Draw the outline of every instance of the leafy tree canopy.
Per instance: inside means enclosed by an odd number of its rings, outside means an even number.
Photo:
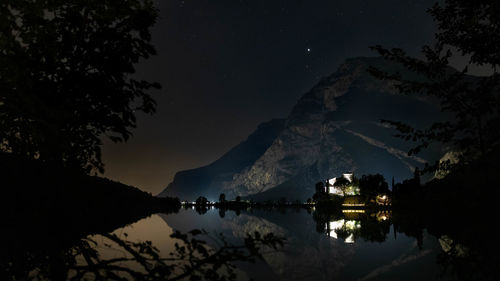
[[[389,193],[389,188],[387,183],[383,175],[379,174],[371,174],[369,175],[363,175],[359,181],[360,194],[367,198],[373,198],[377,195],[383,193]]]
[[[336,182],[335,180],[334,186],[340,187],[344,187],[349,185],[352,183],[349,180],[344,177],[340,177],[336,178]]]
[[[154,113],[156,104],[146,90],[160,88],[159,84],[133,78],[134,66],[141,59],[155,54],[155,48],[150,44],[151,36],[149,29],[155,22],[158,16],[151,0],[6,0],[0,2],[0,150],[90,172],[93,168],[103,173],[103,164],[101,158],[101,136],[108,136],[113,142],[126,141],[131,135],[130,129],[136,126],[135,112]]]
[[[226,198],[224,193],[221,193],[219,196],[219,202],[223,203],[224,202],[226,201]]]
[[[395,126],[399,132],[398,137],[416,142],[416,146],[408,154],[416,154],[434,142],[439,142],[453,150],[461,152],[458,163],[465,165],[469,161],[485,155],[500,143],[500,98],[499,94],[500,76],[497,72],[497,68],[500,63],[500,2],[493,0],[468,1],[464,0],[445,0],[434,5],[428,11],[437,24],[436,43],[431,46],[424,46],[422,50],[425,58],[421,60],[409,56],[401,49],[386,49],[380,46],[372,47],[387,59],[400,63],[410,70],[418,74],[422,79],[406,79],[399,73],[388,73],[374,68],[370,69],[371,73],[382,79],[395,81],[396,87],[403,94],[424,94],[439,99],[442,111],[454,114],[453,120],[439,121],[424,129],[417,129],[400,121],[385,120],[383,121]],[[470,77],[469,72],[470,65],[478,65],[491,68],[491,75],[479,77]],[[457,56],[468,59],[468,64],[457,72],[449,67],[451,59]],[[427,167],[427,172],[440,168],[438,163]],[[442,163],[448,169],[454,168],[448,163]]]
[[[208,199],[206,197],[200,196],[195,200],[197,201],[195,201],[197,205],[206,205],[208,203]]]

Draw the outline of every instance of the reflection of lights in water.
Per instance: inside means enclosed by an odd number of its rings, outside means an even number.
[[[376,200],[377,204],[382,205],[389,205],[391,204],[391,200],[390,197],[384,194],[385,195],[377,195]]]
[[[355,242],[354,240],[354,236],[355,235],[351,234],[343,241],[346,243],[347,243],[351,244]]]
[[[379,211],[376,215],[377,222],[378,221],[385,221],[389,219],[390,219],[391,215],[391,212],[389,211]]]
[[[327,233],[329,237],[331,237],[338,240],[338,236],[337,231],[344,228],[345,229],[350,232],[354,231],[355,229],[359,229],[361,226],[360,222],[355,220],[348,220],[346,221],[342,219],[340,220],[328,222]],[[352,233],[343,241],[346,243],[354,243],[354,234]]]
[[[352,220],[345,222],[345,224],[346,228],[350,230],[353,230],[358,227],[359,223],[359,222]]]
[[[342,228],[344,224],[344,220],[342,219],[343,220],[333,221],[329,222],[328,225],[329,224],[327,229],[331,230],[328,232],[329,236],[334,238],[337,239],[338,239],[337,233],[334,231]]]
[[[342,206],[353,206],[362,207],[366,205],[363,203],[358,203],[360,204],[354,203],[343,203]]]
[[[365,210],[342,210],[343,213],[365,213]]]
[[[438,240],[441,247],[444,252],[452,255],[458,257],[464,257],[468,256],[469,252],[469,249],[463,245],[459,243],[455,243],[452,238],[447,235],[442,235]]]

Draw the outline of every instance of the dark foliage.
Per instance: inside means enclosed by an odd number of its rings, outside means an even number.
[[[11,154],[0,154],[0,175],[2,188],[0,192],[0,210],[4,224],[4,232],[0,233],[4,242],[13,239],[18,239],[18,235],[27,235],[25,245],[36,244],[40,242],[37,238],[44,239],[60,231],[65,232],[70,236],[84,235],[100,230],[111,230],[123,224],[130,222],[157,212],[176,212],[180,207],[180,201],[175,198],[158,198],[131,186],[126,185],[103,178],[75,173],[68,171],[61,173],[59,169],[54,169],[41,161],[21,159]],[[35,238],[30,236],[32,227],[40,229]]]
[[[350,185],[350,181],[344,177],[337,177],[334,186],[341,187],[345,186]]]
[[[208,204],[208,200],[207,198],[203,196],[199,196],[196,200],[195,202],[197,204],[195,205],[204,206]]]
[[[328,195],[326,191],[325,192],[325,187],[323,182],[317,182],[315,186],[315,192],[312,197],[312,201],[317,203],[318,202],[324,201],[328,200]]]
[[[382,194],[389,194],[390,192],[388,185],[383,175],[379,174],[375,174],[373,175],[363,175],[359,180],[359,184],[360,192],[361,196],[367,200],[374,199],[377,195]]]
[[[126,232],[122,238],[114,234],[101,234],[94,237],[88,237],[79,241],[70,248],[48,253],[27,252],[22,260],[12,257],[8,260],[0,260],[0,277],[5,280],[98,280],[233,280],[237,278],[234,261],[254,262],[258,259],[262,259],[262,249],[278,250],[283,244],[283,239],[270,234],[262,235],[258,232],[248,234],[241,245],[229,244],[221,234],[216,237],[209,237],[205,231],[195,229],[186,234],[176,231],[171,236],[175,242],[175,250],[167,255],[161,255],[158,249],[149,241],[128,241]],[[103,258],[100,252],[104,248],[112,248],[115,252],[120,254],[110,258]],[[202,240],[200,236],[214,240],[219,245],[215,248],[207,245],[206,239]]]
[[[500,76],[497,72],[497,67],[500,61],[500,31],[499,2],[492,0],[471,1],[459,0],[446,0],[441,3],[437,3],[428,11],[439,26],[434,46],[424,46],[422,50],[425,60],[420,60],[409,56],[401,49],[388,50],[380,46],[372,47],[386,59],[397,62],[418,75],[418,79],[404,77],[398,73],[388,73],[371,67],[371,73],[380,79],[393,80],[397,89],[403,94],[422,94],[439,99],[442,112],[448,112],[454,117],[450,120],[442,120],[425,129],[418,129],[399,121],[385,120],[383,121],[394,126],[399,132],[398,136],[406,140],[416,142],[416,146],[408,154],[416,154],[434,142],[439,142],[460,153],[458,164],[447,162],[440,166],[438,162],[425,169],[432,171],[438,169],[450,170],[459,165],[466,165],[470,160],[487,155],[500,141]],[[470,65],[490,66],[492,70],[492,75],[481,77],[468,76]],[[467,66],[457,72],[449,67],[451,58],[457,54],[470,58]]]
[[[219,196],[219,203],[224,203],[226,201],[226,197],[224,193],[221,193]]]
[[[325,193],[325,187],[323,182],[317,182],[315,185],[315,193]]]
[[[156,103],[146,91],[153,88],[160,88],[158,84],[133,78],[134,66],[139,60],[155,54],[149,29],[156,22],[157,12],[150,0],[115,1],[111,0],[35,0],[8,0],[0,2],[0,150],[31,158],[36,158],[62,166],[76,168],[89,173],[92,169],[103,172],[101,157],[101,137],[105,135],[115,142],[127,140],[136,124],[135,112],[154,113]]]
[[[347,189],[351,184],[351,182],[347,179],[344,177],[338,177],[335,182],[334,185],[336,187],[340,188],[340,189],[343,193],[345,197]]]

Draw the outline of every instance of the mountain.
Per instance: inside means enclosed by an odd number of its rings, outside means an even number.
[[[243,142],[233,148],[216,161],[209,165],[195,169],[178,172],[174,177],[173,182],[168,185],[158,196],[162,197],[167,196],[174,197],[178,197],[184,200],[194,201],[200,195],[207,196],[211,200],[217,200],[220,193],[225,183],[232,180],[233,175],[252,165],[271,145],[274,140],[284,128],[285,123],[285,119],[274,119],[270,121],[262,124]]]
[[[160,195],[178,196],[182,199],[192,200],[202,194],[213,200],[218,198],[219,193],[224,192],[228,199],[238,195],[259,200],[265,200],[283,198],[304,200],[313,195],[315,183],[352,170],[358,177],[363,174],[382,173],[389,182],[393,176],[398,182],[411,176],[415,167],[428,161],[437,159],[443,154],[439,147],[434,147],[418,157],[411,157],[406,154],[412,144],[394,137],[395,130],[380,122],[381,119],[403,121],[417,127],[426,126],[443,117],[435,101],[418,96],[402,95],[397,92],[390,81],[381,81],[371,76],[367,71],[368,66],[373,66],[386,71],[398,72],[405,76],[410,76],[404,69],[381,58],[368,58],[360,57],[346,60],[333,74],[323,79],[308,92],[299,99],[286,120],[276,120],[263,124],[247,140],[233,149],[209,166],[178,173],[171,184]]]

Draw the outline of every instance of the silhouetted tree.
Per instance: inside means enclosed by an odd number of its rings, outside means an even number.
[[[131,135],[130,129],[136,126],[135,112],[151,113],[155,112],[155,103],[146,90],[160,88],[159,84],[136,79],[132,76],[135,71],[134,66],[139,60],[155,54],[155,48],[150,44],[151,36],[149,30],[158,17],[152,0],[111,1],[63,0],[4,0],[0,4],[0,151],[9,152],[89,172],[93,169],[103,172],[101,156],[102,135],[114,142],[126,141]]]
[[[496,0],[467,1],[463,0],[447,0],[437,3],[428,11],[437,23],[436,43],[432,46],[424,46],[422,50],[425,59],[421,60],[409,56],[401,49],[386,49],[380,46],[372,47],[387,59],[396,62],[418,75],[419,79],[404,77],[399,73],[389,73],[373,68],[369,69],[375,76],[382,79],[396,81],[396,88],[403,94],[423,94],[437,98],[440,102],[441,110],[453,114],[455,119],[439,121],[424,129],[418,129],[402,122],[389,120],[383,121],[396,127],[399,132],[398,136],[404,139],[413,141],[418,144],[408,152],[414,155],[434,142],[438,142],[460,152],[458,166],[486,154],[500,143],[500,76],[497,72],[497,67],[500,63],[500,11],[500,6]],[[468,74],[470,65],[491,66],[492,75],[472,78]],[[457,53],[469,59],[467,65],[458,71],[452,71],[449,66],[450,59]],[[437,162],[425,169],[429,171],[438,169],[441,165]],[[445,168],[454,168],[450,163],[442,163]]]
[[[359,181],[360,195],[369,200],[375,198],[378,194],[389,193],[389,189],[384,177],[380,174],[376,174],[374,175],[363,175]]]
[[[263,235],[258,232],[248,233],[239,244],[233,244],[227,241],[222,234],[210,238],[206,231],[194,229],[188,233],[181,233],[177,231],[170,235],[175,244],[175,248],[169,253],[161,254],[157,246],[148,241],[140,242],[128,240],[126,233],[123,238],[113,234],[101,234],[94,238],[90,237],[81,240],[73,247],[67,250],[51,251],[36,255],[29,253],[25,259],[13,259],[9,261],[0,260],[0,264],[2,280],[121,280],[149,280],[153,281],[176,280],[237,280],[234,262],[254,262],[258,259],[263,260],[262,251],[277,251],[282,247],[284,239],[277,237],[271,233]],[[99,252],[103,249],[111,249],[118,254],[108,257]],[[217,247],[209,246],[203,236],[215,242]]]
[[[415,171],[414,176],[413,178],[405,180],[401,183],[396,184],[393,189],[393,195],[396,200],[412,200],[410,201],[416,200],[419,194],[422,190],[421,191],[420,173],[418,169],[418,167]]]
[[[420,174],[420,170],[417,166],[414,171],[414,175],[413,180],[415,181],[415,185],[420,186],[421,184]]]
[[[334,185],[334,186],[339,188],[342,192],[345,197],[346,195],[347,190],[351,184],[351,182],[347,179],[344,177],[338,177],[335,182]]]
[[[196,205],[195,208],[195,210],[198,214],[203,215],[207,213],[208,212],[208,208],[207,205]]]
[[[219,209],[219,214],[220,218],[224,218],[225,216],[226,209],[221,207]]]
[[[373,218],[370,217],[362,221],[362,226],[360,230],[360,235],[364,240],[374,242],[380,242],[380,243],[385,241],[390,231],[391,224],[387,221],[388,222],[380,222]]]
[[[224,203],[226,200],[225,194],[223,193],[221,193],[219,197],[219,203]]]
[[[325,191],[324,187],[325,187],[323,182],[317,182],[315,186],[315,192],[318,193],[325,193]]]
[[[324,184],[323,182],[317,182],[315,186],[315,192],[312,197],[312,200],[315,202],[323,201],[328,199],[328,195],[325,191]]]
[[[196,205],[207,205],[208,203],[208,199],[206,197],[200,196],[196,199],[195,203],[196,201]]]

